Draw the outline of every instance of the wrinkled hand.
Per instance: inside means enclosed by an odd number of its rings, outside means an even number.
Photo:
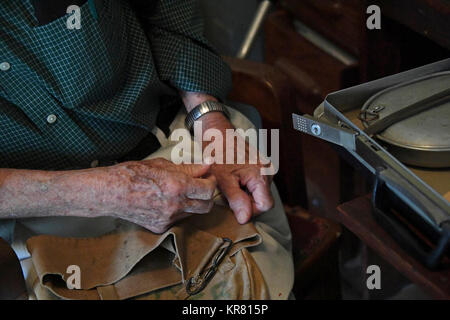
[[[273,207],[274,201],[270,191],[270,184],[273,176],[265,175],[261,175],[260,169],[263,165],[261,164],[248,164],[214,164],[211,168],[211,173],[216,177],[219,188],[225,196],[239,223],[243,224],[249,221],[253,215],[257,215]],[[226,135],[226,129],[235,129],[230,122],[222,113],[216,112],[210,112],[200,118],[203,132],[209,129],[216,129],[222,131],[224,138]],[[181,96],[188,112],[197,105],[205,101],[217,101],[216,98],[206,94],[195,92],[187,92],[181,91]],[[245,141],[245,156],[247,159],[250,146]],[[203,149],[209,144],[205,141],[201,141]],[[239,151],[232,151],[237,158]],[[225,154],[230,151],[225,149],[223,159],[226,158]],[[266,168],[270,165],[264,165]]]
[[[220,113],[214,112],[205,115],[201,118],[202,122],[203,132],[210,128],[216,129],[222,132],[223,139],[223,143],[222,147],[215,148],[214,159],[204,159],[208,161],[217,161],[217,158],[222,159],[222,163],[226,163],[227,155],[231,154],[234,159],[234,164],[226,164],[214,163],[211,167],[210,172],[216,177],[218,186],[221,191],[227,200],[230,207],[233,211],[238,222],[242,224],[247,223],[252,217],[260,214],[270,209],[274,206],[274,201],[270,190],[270,186],[273,176],[269,175],[263,175],[261,171],[262,167],[271,168],[271,163],[261,164],[261,154],[252,146],[240,135],[236,135],[234,143],[228,144],[225,138],[227,129],[234,129],[233,125]],[[202,141],[203,150],[212,142]],[[242,150],[238,147],[239,143],[245,146]],[[267,170],[267,172],[274,172],[271,170]]]
[[[230,207],[233,211],[238,222],[242,224],[247,223],[252,217],[260,214],[272,208],[275,203],[271,194],[270,187],[272,176],[266,175],[261,175],[261,170],[262,165],[242,164],[214,164],[211,168],[211,172],[216,177],[218,186],[228,201]]]
[[[104,190],[100,199],[102,211],[112,215],[140,225],[155,233],[163,233],[175,222],[192,214],[200,214],[209,212],[213,205],[213,196],[216,185],[215,177],[201,178],[209,171],[210,165],[185,164],[177,165],[159,157],[158,159],[122,163],[111,167],[103,168],[98,179],[101,183]]]

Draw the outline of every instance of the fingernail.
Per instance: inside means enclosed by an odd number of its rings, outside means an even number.
[[[238,222],[242,224],[246,223],[247,221],[247,215],[245,211],[241,210],[242,211],[238,211]]]

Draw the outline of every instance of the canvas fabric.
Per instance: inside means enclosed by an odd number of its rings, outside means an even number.
[[[242,226],[236,222],[218,189],[215,194],[216,212],[226,212],[222,216],[227,218],[223,225],[217,221],[214,215],[203,215],[193,218],[204,227],[191,227],[188,220],[182,224],[182,230],[190,235],[195,234],[195,230],[200,230],[199,234],[208,238],[215,244],[205,249],[200,256],[209,257],[208,252],[216,252],[215,246],[223,243],[223,238],[227,237],[238,243],[222,263],[221,267],[206,289],[198,296],[189,296],[183,295],[186,283],[182,281],[190,277],[180,277],[180,263],[184,260],[175,258],[181,254],[166,244],[171,242],[176,244],[175,237],[182,244],[185,233],[180,233],[180,228],[172,229],[151,243],[146,240],[139,247],[138,254],[127,263],[129,274],[122,270],[109,279],[97,279],[98,285],[93,287],[93,281],[85,284],[86,291],[101,287],[103,297],[116,297],[104,291],[115,292],[121,290],[114,288],[134,279],[131,266],[135,266],[139,270],[141,260],[144,265],[152,258],[141,259],[146,256],[163,255],[174,281],[160,289],[155,283],[154,290],[135,296],[136,299],[195,299],[288,299],[294,282],[294,272],[291,248],[291,234],[283,208],[276,187],[272,184],[271,188],[275,201],[275,207],[252,220],[249,224]],[[88,247],[100,237],[110,237],[115,234],[115,243],[122,243],[118,240],[128,237],[142,239],[136,233],[152,239],[156,237],[149,232],[143,232],[138,226],[130,227],[123,221],[107,217],[97,218],[50,217],[18,220],[14,229],[13,240],[13,248],[21,260],[31,298],[47,299],[65,297],[56,288],[64,288],[63,282],[59,282],[59,287],[48,281],[47,274],[65,276],[64,266],[44,268],[35,266],[56,263],[65,255],[65,261],[72,261],[70,251],[66,251],[65,246],[58,246],[61,253],[33,260],[33,251],[42,253],[46,251],[35,247],[36,235],[41,235],[45,246],[68,241],[73,248],[78,246],[78,241],[72,238],[89,238],[83,245]],[[170,137],[160,140],[162,147],[156,152],[150,155],[147,159],[162,157],[171,160],[171,153],[179,141]],[[229,108],[230,118],[235,127],[244,129],[253,128],[252,122],[235,109]],[[169,128],[173,132],[184,127],[185,110],[181,110]],[[205,262],[197,259],[197,265],[189,270],[202,270]],[[89,293],[89,297],[99,298],[100,294]],[[118,293],[118,298],[131,296]],[[120,284],[119,279],[131,278]],[[169,269],[168,261],[174,262]],[[155,243],[160,244],[155,252]],[[119,258],[119,265],[125,262]],[[128,230],[126,235],[121,230]]]

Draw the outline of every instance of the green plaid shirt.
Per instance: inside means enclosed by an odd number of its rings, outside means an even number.
[[[38,25],[30,0],[0,0],[0,167],[38,169],[56,169],[89,167],[93,160],[116,159],[133,149],[154,126],[158,113],[163,108],[166,95],[176,95],[175,87],[187,91],[204,92],[224,100],[231,83],[230,70],[203,38],[197,0],[150,0],[146,1],[96,0],[96,6],[93,12],[90,1],[81,6],[81,29],[68,29],[66,23],[70,13],[44,25]]]

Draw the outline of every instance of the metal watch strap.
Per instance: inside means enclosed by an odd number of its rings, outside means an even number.
[[[204,115],[210,112],[222,112],[228,119],[229,117],[229,113],[226,107],[226,106],[219,102],[213,101],[206,101],[198,105],[187,114],[185,121],[185,125],[188,130],[191,130],[194,124],[194,122]]]

